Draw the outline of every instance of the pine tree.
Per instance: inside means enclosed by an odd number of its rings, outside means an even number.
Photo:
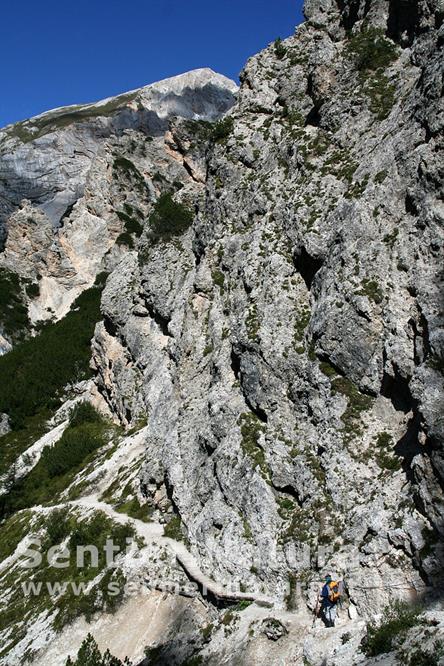
[[[103,656],[103,657],[93,636],[89,633],[82,643],[74,663],[69,656],[65,666],[132,666],[132,664],[126,656],[124,662],[112,655],[108,648]]]

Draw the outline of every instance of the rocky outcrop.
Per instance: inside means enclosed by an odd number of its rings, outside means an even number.
[[[206,663],[256,663],[259,646],[270,656],[269,662],[349,664],[366,663],[359,647],[367,620],[378,616],[393,599],[434,601],[441,583],[444,488],[442,250],[443,246],[442,135],[443,8],[438,1],[416,3],[414,10],[399,1],[343,2],[306,0],[306,20],[289,39],[271,45],[246,63],[236,104],[215,128],[188,118],[212,118],[231,107],[233,88],[211,74],[211,84],[183,80],[142,89],[108,120],[87,122],[102,135],[83,184],[82,195],[55,232],[45,202],[26,203],[9,217],[3,265],[41,282],[41,294],[29,310],[36,321],[48,311],[60,317],[75,297],[103,270],[109,272],[91,350],[96,386],[115,418],[127,429],[144,422],[140,490],[160,521],[176,520],[203,577],[275,600],[275,614],[253,612],[222,636],[224,622],[219,615],[218,634],[198,647]],[[348,639],[343,640],[342,629],[332,633],[335,656],[320,629],[308,630],[319,581],[328,569],[346,582]],[[189,87],[204,92],[205,103],[190,115]],[[178,224],[183,209],[193,214],[191,223]],[[135,98],[144,108],[133,126]],[[170,197],[162,216],[158,209],[166,194]],[[27,127],[41,132],[39,118]],[[206,97],[209,84],[220,92]]]

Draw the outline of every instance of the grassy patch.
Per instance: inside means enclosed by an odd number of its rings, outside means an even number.
[[[383,293],[380,287],[376,281],[368,278],[364,278],[361,283],[361,289],[355,293],[358,295],[366,296],[370,300],[377,304],[381,304],[383,300]]]
[[[225,276],[222,271],[218,270],[220,269],[215,268],[212,272],[212,277],[213,283],[217,285],[223,295],[224,291]]]
[[[305,349],[304,346],[304,337],[305,331],[310,321],[311,313],[310,309],[307,307],[303,307],[299,313],[298,318],[295,323],[294,330],[293,340],[295,348],[298,353],[303,353]]]
[[[166,193],[161,195],[157,201],[151,214],[149,220],[150,235],[156,241],[167,241],[182,234],[189,228],[192,223],[194,215],[192,211],[182,204],[174,201],[170,193]]]
[[[14,478],[14,468],[11,467],[16,459],[48,431],[47,421],[53,414],[48,410],[42,410],[37,414],[27,419],[25,425],[19,430],[10,432],[0,438],[0,474],[4,474],[10,470],[10,483]]]
[[[32,568],[17,567],[2,577],[1,584],[2,599],[7,594],[7,601],[1,602],[0,623],[0,631],[9,627],[15,643],[17,637],[22,636],[33,623],[38,615],[45,611],[55,612],[54,627],[58,630],[81,615],[85,615],[89,620],[95,611],[113,612],[122,599],[125,579],[120,571],[113,568],[107,569],[106,555],[104,549],[106,540],[111,538],[123,553],[127,544],[127,538],[136,536],[130,525],[118,525],[100,512],[88,519],[81,520],[74,514],[66,509],[55,511],[47,516],[38,516],[36,520],[28,519],[27,532],[40,532],[42,544],[40,551],[43,557],[42,561]],[[49,565],[46,555],[50,547],[56,547],[63,543],[67,550],[66,567],[58,568]],[[76,546],[94,545],[98,548],[98,561],[94,561],[89,553],[85,553],[84,566],[76,566]],[[24,595],[21,584],[31,582],[41,590],[36,594]],[[97,578],[97,582],[88,593],[83,588],[78,596],[74,594],[71,584],[86,586]],[[14,521],[23,520],[26,514],[20,514],[7,522],[9,532]],[[9,544],[10,550],[19,536],[17,533]],[[47,582],[54,587],[52,595],[46,586]],[[5,652],[12,648],[10,642],[5,648]]]
[[[8,131],[8,135],[17,137],[24,143],[34,140],[49,133],[62,128],[67,127],[73,123],[97,117],[102,117],[111,115],[136,97],[137,93],[126,93],[110,100],[106,104],[96,105],[92,105],[88,107],[78,105],[47,114],[42,118],[34,119],[17,123],[12,126]]]
[[[343,428],[344,439],[348,442],[355,438],[359,438],[362,434],[362,424],[360,420],[362,412],[367,411],[371,408],[373,401],[371,397],[360,392],[355,384],[345,377],[336,377],[331,384],[331,390],[333,395],[339,393],[347,397],[347,406],[341,418],[344,425]]]
[[[322,361],[319,366],[320,369],[323,374],[330,378],[337,377],[338,373],[330,363],[326,361]]]
[[[249,457],[253,464],[254,468],[259,468],[263,477],[268,479],[269,475],[268,467],[265,458],[264,450],[259,443],[260,434],[265,432],[266,428],[255,414],[251,413],[242,413],[238,421],[240,425],[242,439],[241,446],[245,454]]]
[[[382,184],[386,178],[388,173],[389,172],[385,169],[377,173],[374,177],[374,182],[378,184]]]
[[[259,335],[260,323],[258,318],[257,307],[256,303],[252,303],[249,308],[245,322],[248,338],[256,343],[259,339]]]
[[[331,174],[344,181],[349,184],[352,184],[353,176],[357,168],[357,164],[353,160],[346,149],[335,149],[324,163],[320,170],[321,175]]]
[[[1,538],[0,541],[0,561],[2,561],[14,553],[17,546],[20,542],[29,532],[29,526],[30,512],[23,512],[18,515],[10,517],[7,521],[2,524],[0,531]]]
[[[116,506],[116,510],[120,513],[122,513],[130,517],[141,520],[145,522],[150,522],[150,511],[148,505],[146,504],[141,505],[136,497],[126,500],[126,501]]]
[[[378,70],[367,80],[363,86],[363,92],[368,96],[370,109],[373,114],[380,120],[387,118],[396,101],[396,86],[390,82],[386,75],[382,71]]]
[[[170,520],[165,526],[164,531],[164,536],[168,537],[177,541],[184,541],[185,539],[183,531],[181,519],[179,515],[174,515]]]
[[[369,98],[370,109],[379,120],[386,118],[394,104],[396,89],[394,84],[390,82],[384,71],[398,57],[398,51],[396,45],[385,37],[384,32],[377,28],[370,28],[351,37],[348,42],[346,52],[352,59],[359,73],[362,92]]]
[[[393,438],[386,432],[380,432],[376,438],[376,461],[381,469],[389,471],[395,471],[401,469],[401,460],[398,456],[394,455],[393,448]]]

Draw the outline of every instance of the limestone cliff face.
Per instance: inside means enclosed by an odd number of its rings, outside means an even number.
[[[114,266],[121,252],[115,242],[124,229],[125,206],[135,202],[142,217],[148,201],[156,196],[160,185],[155,176],[172,166],[172,172],[179,183],[202,179],[202,174],[193,172],[193,163],[186,162],[164,144],[163,138],[172,117],[200,121],[213,121],[233,105],[237,88],[232,81],[206,68],[172,78],[132,92],[94,104],[58,109],[0,131],[0,225],[5,247],[0,259],[1,266],[38,285],[39,296],[26,300],[31,323],[64,315],[80,292],[92,284],[98,272]],[[130,152],[135,161],[128,164],[120,158]]]
[[[443,484],[442,265],[443,230],[442,173],[442,46],[440,6],[423,3],[408,17],[397,3],[347,3],[341,11],[334,2],[306,4],[307,20],[290,39],[272,46],[249,61],[243,73],[238,102],[231,112],[233,131],[207,153],[207,180],[194,225],[177,243],[155,244],[143,233],[137,252],[129,253],[109,278],[102,301],[105,324],[99,325],[94,343],[96,364],[104,389],[117,405],[122,381],[127,386],[124,422],[147,412],[148,429],[144,485],[151,496],[164,483],[182,520],[193,549],[209,572],[283,594],[289,578],[307,580],[319,566],[337,571],[346,577],[351,600],[362,614],[379,609],[394,595],[420,593],[440,577],[440,547],[425,549],[425,535],[442,533]],[[115,337],[135,366],[104,377],[101,368]],[[362,594],[363,582],[371,575],[375,590]],[[107,320],[115,334],[105,333]]]
[[[442,579],[444,521],[443,234],[443,5],[437,0],[419,2],[306,0],[306,21],[291,38],[273,44],[247,62],[235,106],[232,86],[212,75],[189,105],[188,94],[162,83],[127,96],[114,113],[46,134],[39,118],[19,127],[4,130],[0,166],[8,185],[0,194],[8,235],[1,261],[4,266],[40,283],[40,295],[28,309],[32,320],[65,313],[76,296],[103,270],[110,272],[102,297],[103,320],[97,325],[91,347],[96,386],[114,416],[127,428],[146,420],[140,489],[161,519],[174,510],[202,571],[216,580],[274,597],[278,608],[310,609],[321,573],[330,570],[346,581],[349,618],[369,619],[393,599],[433,595]],[[268,663],[322,664],[327,649],[329,664],[356,664],[357,644],[334,639],[336,654],[313,633],[305,641],[281,635]],[[232,639],[202,645],[203,663],[258,664],[257,645],[242,624]],[[146,222],[162,194],[168,193],[195,213],[193,223],[180,234],[158,237]],[[47,175],[36,190],[24,158],[31,149],[37,164],[43,155],[62,160],[63,184]],[[140,219],[141,237],[115,243],[125,229],[125,215]],[[216,131],[190,119],[213,119],[232,107]],[[96,116],[98,106],[68,112]],[[47,113],[43,127],[66,116]]]

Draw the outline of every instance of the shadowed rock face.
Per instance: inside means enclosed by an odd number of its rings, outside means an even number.
[[[39,188],[7,218],[8,236],[0,265],[40,284],[39,296],[27,300],[31,321],[63,315],[74,298],[104,269],[109,273],[91,348],[95,388],[116,420],[127,429],[143,422],[143,464],[138,486],[162,524],[175,514],[202,574],[276,599],[275,623],[254,608],[229,629],[213,607],[216,636],[197,638],[191,620],[166,637],[162,653],[169,664],[184,661],[183,642],[191,638],[206,664],[304,663],[343,666],[356,664],[364,623],[396,598],[436,600],[442,581],[444,520],[444,408],[443,205],[442,8],[440,2],[404,2],[306,0],[306,21],[291,37],[250,59],[241,75],[241,88],[233,105],[234,85],[201,70],[104,103],[72,111],[64,129],[46,132],[53,122],[65,122],[57,111],[4,131],[3,144],[15,147],[2,159],[25,173],[24,154],[38,163],[45,145],[62,164],[44,184],[10,175],[17,188]],[[343,618],[351,641],[311,630],[310,611],[322,574],[328,570],[346,581],[348,599]],[[193,214],[191,223],[180,226],[175,217],[184,209],[168,202],[163,218],[158,211],[166,193]],[[229,120],[213,129],[201,120],[214,119],[230,107]],[[419,630],[408,639],[410,653],[421,635]],[[60,217],[63,206],[77,198],[75,205]],[[69,143],[86,136],[79,151]],[[298,607],[297,621],[286,611]],[[79,168],[73,179],[63,171]],[[33,126],[40,136],[28,141]]]

